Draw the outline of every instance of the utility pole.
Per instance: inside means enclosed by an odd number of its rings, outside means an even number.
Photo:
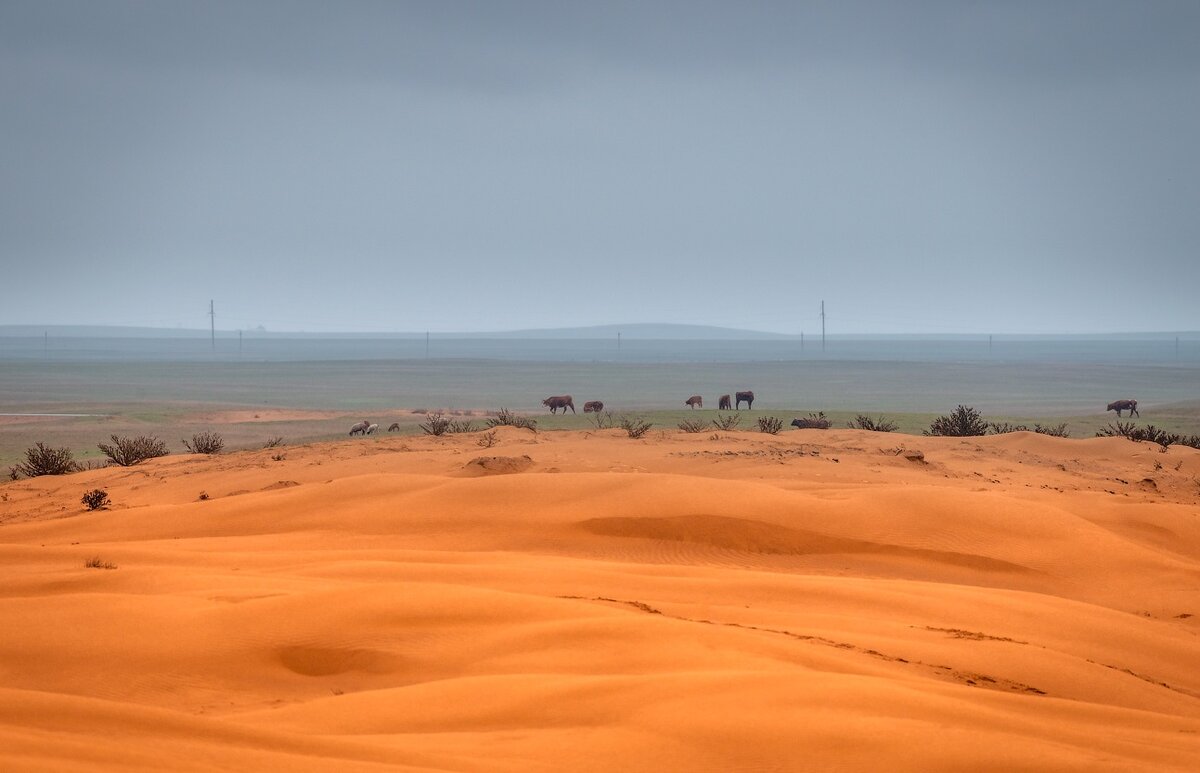
[[[989,334],[989,355],[991,355],[993,348],[993,335]]]
[[[822,299],[821,304],[821,312],[820,312],[822,327],[822,352],[826,352],[826,324],[825,303]]]
[[[618,358],[621,351],[621,334],[619,331],[617,334],[617,346]]]
[[[805,347],[805,340],[804,333],[805,332],[801,331],[800,336],[800,345],[801,351],[803,354]]]
[[[239,357],[241,357],[243,352],[243,332],[240,328],[238,331],[239,341]]]
[[[213,300],[210,299],[210,310],[208,313],[210,317],[210,326],[212,349],[215,354],[215,314]]]
[[[425,359],[429,359],[430,353],[430,334],[427,330],[425,338]]]

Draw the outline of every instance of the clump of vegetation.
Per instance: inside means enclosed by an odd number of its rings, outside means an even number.
[[[89,511],[99,510],[105,508],[110,502],[109,496],[105,490],[97,488],[88,491],[82,496],[81,501]]]
[[[487,418],[486,423],[489,428],[494,428],[500,426],[512,426],[531,430],[536,432],[536,427],[537,423],[535,419],[514,413],[502,407],[495,417]]]
[[[1039,423],[1035,423],[1033,430],[1036,433],[1056,437],[1068,438],[1070,435],[1065,422],[1057,425],[1052,425],[1044,426]]]
[[[274,436],[269,438],[266,442],[263,447],[265,449],[269,449],[277,447],[283,444],[283,436]]]
[[[138,436],[133,438],[111,435],[112,444],[98,443],[98,449],[115,464],[122,466],[132,466],[148,459],[164,456],[169,454],[164,441],[152,436]]]
[[[633,418],[622,416],[619,423],[620,427],[627,432],[628,436],[635,439],[640,438],[652,428],[653,424],[645,421],[640,417],[633,417]]]
[[[678,427],[685,432],[690,433],[698,433],[706,430],[709,426],[708,422],[697,420],[689,419],[679,423]]]
[[[1157,443],[1163,452],[1171,445],[1184,445],[1200,449],[1200,435],[1183,436],[1177,433],[1172,433],[1152,425],[1138,426],[1131,421],[1127,422],[1116,421],[1111,423],[1096,433],[1096,437],[1124,437],[1132,441],[1147,441]]]
[[[998,435],[1022,431],[1030,431],[1029,427],[1023,424],[1014,424],[1007,422],[988,422],[987,426],[990,433]]]
[[[218,454],[224,448],[224,440],[218,433],[206,432],[194,434],[190,442],[185,439],[181,441],[190,453],[199,454]]]
[[[495,429],[482,433],[476,442],[481,447],[490,448],[498,442],[497,433]]]
[[[775,417],[765,417],[758,417],[757,423],[757,427],[760,432],[775,435],[779,433],[783,426],[783,420]]]
[[[272,455],[271,458],[272,460],[278,462],[286,460],[286,454],[283,452],[279,452]]]
[[[428,435],[441,436],[448,434],[465,433],[474,432],[478,430],[470,420],[464,421],[450,418],[441,410],[427,414],[427,422],[419,425],[423,432]]]
[[[46,475],[62,475],[77,471],[79,466],[74,459],[73,454],[69,448],[52,448],[38,441],[35,446],[25,449],[26,460],[12,467],[10,471],[10,477],[15,480],[20,477],[36,477]]]
[[[423,432],[428,435],[441,436],[450,432],[454,421],[446,416],[441,410],[427,414],[427,422],[419,425]]]
[[[210,495],[205,491],[201,491],[198,496],[198,501],[206,501],[210,499]]]
[[[590,419],[597,430],[602,430],[609,429],[615,426],[616,420],[611,411],[606,411],[593,413]]]
[[[102,559],[98,556],[93,556],[85,561],[85,568],[96,568],[110,570],[114,570],[118,568],[116,564]]]
[[[924,435],[961,437],[980,436],[987,434],[989,426],[976,408],[960,405],[948,416],[943,415],[933,421],[929,429],[924,431]]]
[[[712,421],[713,426],[720,430],[731,431],[735,429],[740,422],[740,414],[736,413],[727,415],[718,413],[717,417]]]
[[[829,429],[831,425],[824,412],[822,411],[818,413],[809,413],[807,417],[803,418],[794,419],[791,424],[800,429]]]
[[[879,432],[895,432],[898,428],[897,423],[883,416],[875,418],[865,414],[859,414],[847,425],[851,428]]]

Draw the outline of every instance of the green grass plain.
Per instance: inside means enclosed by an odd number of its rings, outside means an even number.
[[[645,364],[524,362],[480,360],[374,360],[302,362],[135,362],[131,363],[7,362],[0,366],[0,413],[76,413],[97,415],[29,420],[0,417],[0,472],[24,458],[24,450],[38,441],[72,448],[80,461],[102,458],[95,445],[113,434],[155,434],[175,452],[185,451],[181,440],[205,429],[221,433],[229,450],[261,447],[269,437],[282,436],[287,444],[345,438],[348,427],[363,417],[386,425],[399,420],[404,434],[420,434],[418,409],[493,411],[503,407],[537,417],[539,430],[592,428],[593,420],[583,413],[553,416],[539,403],[546,395],[571,393],[580,412],[585,400],[600,399],[614,415],[641,416],[659,430],[677,431],[677,424],[688,419],[712,420],[718,395],[753,388],[757,396],[753,411],[744,411],[738,431],[754,431],[757,416],[778,416],[790,432],[790,419],[823,410],[836,427],[844,427],[858,413],[888,416],[906,433],[920,434],[935,417],[961,404],[975,406],[992,422],[1067,424],[1073,437],[1088,437],[1117,417],[1104,411],[1105,403],[1126,396],[1140,400],[1143,423],[1187,434],[1200,433],[1200,366],[1169,365],[840,361]],[[278,409],[321,411],[319,418],[209,424],[197,418],[200,414],[229,410],[270,411]],[[690,394],[702,394],[707,408],[693,411],[682,404]]]

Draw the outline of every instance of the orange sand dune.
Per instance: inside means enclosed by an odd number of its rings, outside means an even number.
[[[667,432],[632,441],[620,431],[542,433],[502,428],[488,449],[477,434],[434,438],[377,437],[300,447],[225,455],[165,457],[140,466],[6,483],[0,495],[0,769],[551,771],[573,770],[720,771],[1197,770],[1200,752],[1200,452],[1110,439],[1064,440],[1025,433],[970,439],[924,438],[850,431],[690,434]],[[109,491],[111,509],[84,513],[79,496],[97,486]],[[117,568],[86,568],[92,557]]]

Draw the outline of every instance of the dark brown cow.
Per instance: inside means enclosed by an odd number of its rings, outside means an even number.
[[[732,410],[732,403],[730,395],[726,394],[719,397],[719,410]]]
[[[391,424],[388,428],[387,432],[397,431],[401,428],[398,422],[396,422]]]
[[[568,395],[563,395],[559,396],[551,396],[542,401],[544,405],[551,408],[552,413],[556,413],[557,409],[561,408],[564,412],[569,407],[572,411],[572,413],[576,413],[572,396]]]
[[[752,404],[755,398],[754,391],[740,391],[735,393],[736,401],[736,406],[737,410],[740,410],[740,405],[743,401],[747,402],[748,411],[752,409]]]
[[[1140,416],[1137,409],[1137,401],[1132,399],[1121,399],[1113,402],[1107,405],[1106,411],[1110,411],[1115,410],[1120,418],[1122,410],[1128,410],[1131,416]]]
[[[703,403],[701,395],[694,395],[685,400],[685,405],[687,405],[694,409],[697,407],[703,408]]]
[[[604,407],[604,403],[601,401],[589,401],[584,403],[583,410],[584,413],[599,413],[603,411]]]

